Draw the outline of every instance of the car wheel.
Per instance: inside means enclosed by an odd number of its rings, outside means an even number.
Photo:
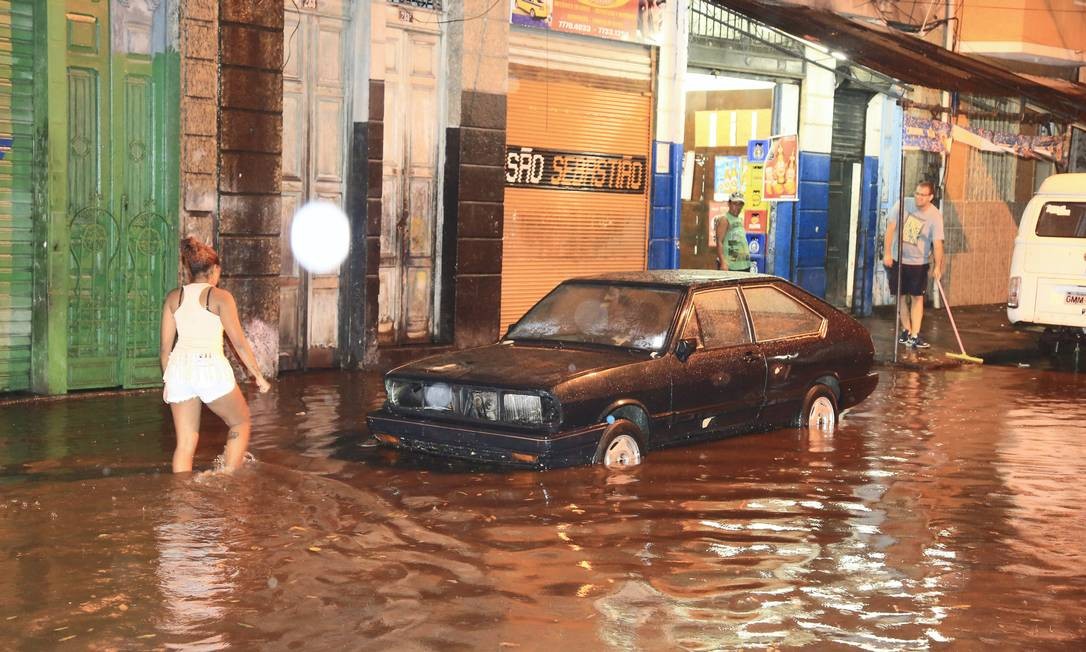
[[[824,432],[831,432],[835,431],[838,415],[836,398],[834,392],[825,385],[820,384],[812,387],[807,393],[803,405],[802,410],[798,416],[796,426]]]
[[[631,467],[639,465],[642,460],[641,446],[639,438],[640,430],[631,421],[619,420],[607,429],[601,439],[594,459],[595,463],[600,464],[610,469],[618,469]]]

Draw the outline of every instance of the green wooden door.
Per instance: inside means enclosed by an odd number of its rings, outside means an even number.
[[[162,381],[158,358],[159,318],[165,293],[177,283],[176,175],[170,150],[176,139],[168,81],[176,66],[163,47],[157,52],[153,40],[157,20],[165,20],[165,12],[155,12],[164,3],[142,0],[109,3],[99,0],[67,0],[68,182],[68,236],[70,253],[68,289],[68,389],[151,385]]]

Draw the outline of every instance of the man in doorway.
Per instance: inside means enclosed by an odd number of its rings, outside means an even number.
[[[745,201],[743,194],[739,192],[735,192],[729,197],[727,214],[718,218],[715,227],[718,255],[716,260],[718,269],[733,271],[750,271],[751,262],[747,237],[744,226],[742,212]]]
[[[902,251],[900,257],[896,250],[899,206],[895,205],[889,212],[884,242],[884,264],[887,269],[889,285],[891,293],[898,294],[898,273],[897,264],[901,263],[901,298],[899,304],[900,319],[903,328],[899,336],[899,341],[912,348],[929,348],[930,344],[923,339],[920,334],[929,269],[929,257],[934,258],[930,272],[936,280],[941,279],[944,257],[944,239],[943,218],[940,210],[933,205],[934,186],[931,182],[923,181],[917,184],[913,199],[905,199],[905,214],[901,233]]]

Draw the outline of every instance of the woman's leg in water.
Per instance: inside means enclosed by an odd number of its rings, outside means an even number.
[[[229,429],[224,455],[225,461],[225,470],[232,471],[240,467],[243,462],[248,446],[251,428],[250,412],[246,401],[239,387],[235,386],[231,392],[209,403],[208,407],[226,423]]]
[[[198,442],[202,403],[196,397],[182,402],[170,404],[177,441],[172,461],[172,469],[174,473],[188,472],[192,470],[193,458]]]

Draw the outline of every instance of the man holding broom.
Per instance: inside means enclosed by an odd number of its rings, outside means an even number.
[[[896,249],[899,208],[896,204],[889,212],[884,242],[884,264],[887,268],[889,286],[892,293],[898,294],[898,264],[901,264],[901,300],[899,304],[900,319],[903,329],[898,340],[910,348],[929,348],[930,344],[920,336],[929,268],[928,258],[933,256],[932,276],[937,280],[941,278],[944,258],[944,239],[943,218],[940,210],[933,205],[934,185],[926,180],[917,184],[913,199],[905,199],[905,214],[901,233],[902,251],[900,257]]]

